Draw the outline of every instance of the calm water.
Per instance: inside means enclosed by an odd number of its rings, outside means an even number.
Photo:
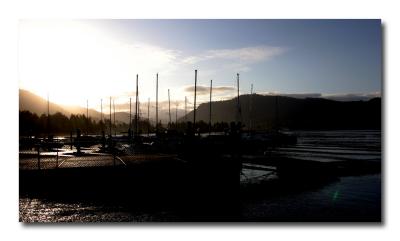
[[[241,206],[241,216],[244,221],[372,221],[380,221],[381,213],[381,174],[340,177],[338,179],[317,188],[276,195],[261,195],[255,198],[244,199]],[[26,197],[20,197],[20,221],[27,222],[80,222],[147,221],[179,221],[179,215],[170,210],[134,212],[122,206],[113,206],[87,202],[66,202]],[[299,136],[298,145],[278,149],[280,154],[293,157],[319,161],[356,160],[381,161],[381,133],[377,131],[304,131],[295,133]],[[277,178],[272,171],[265,171],[255,170],[244,168],[241,180],[243,184],[250,185],[269,178]],[[266,194],[269,190],[263,190]]]
[[[267,199],[260,199],[249,201],[244,203],[242,212],[244,220],[259,221],[285,221],[289,220],[294,221],[379,221],[381,214],[381,175],[366,175],[368,176],[346,177],[342,177],[337,181],[317,190],[304,191],[296,194],[289,194],[276,197],[271,197]]]

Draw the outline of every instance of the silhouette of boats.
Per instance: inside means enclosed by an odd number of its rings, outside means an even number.
[[[99,166],[34,170],[20,170],[20,192],[31,191],[41,193],[52,193],[57,196],[67,196],[96,198],[100,196],[104,199],[154,204],[154,200],[160,199],[164,202],[178,203],[185,209],[196,210],[194,221],[203,218],[209,219],[216,211],[223,220],[231,220],[238,219],[240,196],[240,178],[242,171],[244,154],[263,154],[268,148],[283,145],[296,144],[296,137],[279,131],[259,132],[251,131],[243,132],[241,121],[231,122],[228,130],[224,133],[210,133],[206,135],[201,135],[196,128],[196,108],[194,108],[194,121],[188,123],[186,131],[182,132],[170,128],[165,132],[156,131],[156,135],[150,136],[139,135],[138,126],[138,106],[136,106],[134,136],[129,129],[128,135],[112,136],[110,120],[110,134],[107,139],[103,130],[102,136],[81,135],[80,130],[76,130],[76,137],[71,139],[71,144],[77,148],[77,155],[85,155],[80,152],[81,147],[99,146],[99,152],[112,154],[114,161],[113,166]],[[39,143],[46,148],[60,147],[61,143]],[[135,157],[140,154],[146,154],[147,161],[136,161]],[[124,165],[114,165],[117,157],[125,159]],[[167,158],[160,161],[157,156],[161,154],[167,154]],[[238,117],[240,114],[238,91]]]

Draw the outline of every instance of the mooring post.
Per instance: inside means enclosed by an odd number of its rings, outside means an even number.
[[[73,150],[73,133],[71,129],[70,134],[70,149]]]
[[[76,146],[78,156],[80,153],[81,155],[81,142],[80,144],[81,140],[81,130],[79,128],[75,131],[77,132],[76,135]]]
[[[40,145],[37,145],[38,160],[38,169],[40,170],[41,169],[40,160]]]
[[[116,153],[115,148],[115,143],[113,140],[112,144],[113,152],[113,165],[115,168],[116,164],[116,155],[115,151]]]
[[[56,151],[57,154],[56,159],[56,168],[58,168],[58,146],[57,144]]]
[[[101,145],[102,143],[102,150],[105,151],[106,145],[106,139],[105,132],[106,131],[102,130]]]

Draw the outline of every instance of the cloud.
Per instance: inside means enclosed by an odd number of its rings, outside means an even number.
[[[372,92],[368,93],[357,93],[331,94],[323,94],[322,97],[328,99],[339,101],[357,101],[361,100],[366,101],[372,99],[372,98],[381,97],[381,92]]]
[[[283,53],[287,50],[283,47],[271,46],[246,46],[242,48],[206,49],[194,55],[185,51],[136,41],[122,41],[102,29],[83,21],[29,21],[21,22],[18,51],[19,83],[20,88],[28,89],[43,97],[50,93],[54,102],[62,104],[85,106],[87,98],[91,104],[98,103],[101,98],[106,104],[110,95],[118,103],[124,101],[129,103],[129,97],[134,97],[136,75],[139,74],[139,96],[153,96],[155,79],[155,74],[159,72],[161,77],[160,86],[168,81],[168,85],[176,88],[193,76],[193,68],[200,68],[201,78],[218,78],[221,73],[233,73],[250,71],[253,63],[268,60]],[[217,87],[213,89],[214,94],[229,92],[229,88]],[[209,91],[208,87],[202,90],[199,86],[199,95]],[[174,93],[174,98],[182,98],[181,93]],[[160,95],[160,98],[165,99],[165,95]]]
[[[83,105],[86,99],[94,100],[110,96],[117,96],[126,91],[135,89],[135,74],[139,74],[140,87],[142,91],[151,86],[150,81],[142,81],[153,79],[157,72],[168,73],[176,71],[176,63],[181,62],[180,51],[155,45],[138,42],[128,42],[122,41],[102,29],[82,21],[69,21],[25,20],[21,22],[18,51],[19,83],[20,87],[34,92],[45,98],[46,92],[50,92],[55,102],[63,104],[76,105]]]
[[[270,46],[256,46],[252,47],[248,47],[233,49],[220,49],[208,50],[199,55],[187,57],[183,62],[193,64],[203,61],[214,59],[231,60],[236,60],[240,62],[251,63],[263,61],[282,54],[287,51],[287,48]]]
[[[367,101],[373,98],[380,97],[381,97],[381,93],[379,92],[363,93],[336,93],[332,94],[314,93],[290,93],[270,92],[260,92],[257,94],[276,96],[276,95],[290,97],[302,99],[307,98],[321,98],[339,101]]]
[[[142,43],[137,42],[130,45],[125,45],[121,51],[125,51],[124,56],[129,64],[136,67],[139,66],[141,67],[137,69],[142,72],[148,72],[155,73],[162,69],[166,72],[170,71],[175,70],[174,66],[178,61],[178,59],[181,53],[180,51],[171,49],[167,49],[159,46]]]
[[[275,95],[281,96],[285,96],[290,97],[303,99],[304,98],[321,98],[322,94],[320,93],[284,93],[269,91],[271,92],[260,92],[256,94],[264,95],[277,96]]]
[[[218,87],[213,87],[212,90],[213,94],[221,94],[227,92],[231,92],[235,90],[236,90],[236,88],[228,86],[220,86]],[[198,95],[202,95],[209,94],[210,90],[210,87],[204,86],[197,86],[196,91],[196,92]],[[194,86],[189,86],[184,89],[185,93],[186,92],[194,93]]]

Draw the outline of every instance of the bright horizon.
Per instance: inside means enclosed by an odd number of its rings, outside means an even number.
[[[198,69],[198,104],[208,101],[208,87],[213,79],[213,101],[228,99],[236,95],[236,73],[240,73],[240,94],[248,94],[253,83],[255,93],[264,94],[273,93],[287,95],[330,97],[348,95],[356,97],[381,96],[381,20],[81,20],[22,20],[20,24],[19,37],[19,88],[28,90],[44,98],[49,94],[52,102],[64,105],[75,105],[86,107],[86,100],[89,100],[89,108],[100,110],[100,98],[105,104],[112,95],[117,105],[126,106],[131,96],[135,101],[136,74],[139,74],[139,97],[141,102],[146,104],[148,99],[155,102],[155,91],[156,73],[159,73],[159,101],[168,101],[167,89],[171,91],[171,107],[178,101],[181,110],[186,96],[191,106],[193,102],[194,69]]]

